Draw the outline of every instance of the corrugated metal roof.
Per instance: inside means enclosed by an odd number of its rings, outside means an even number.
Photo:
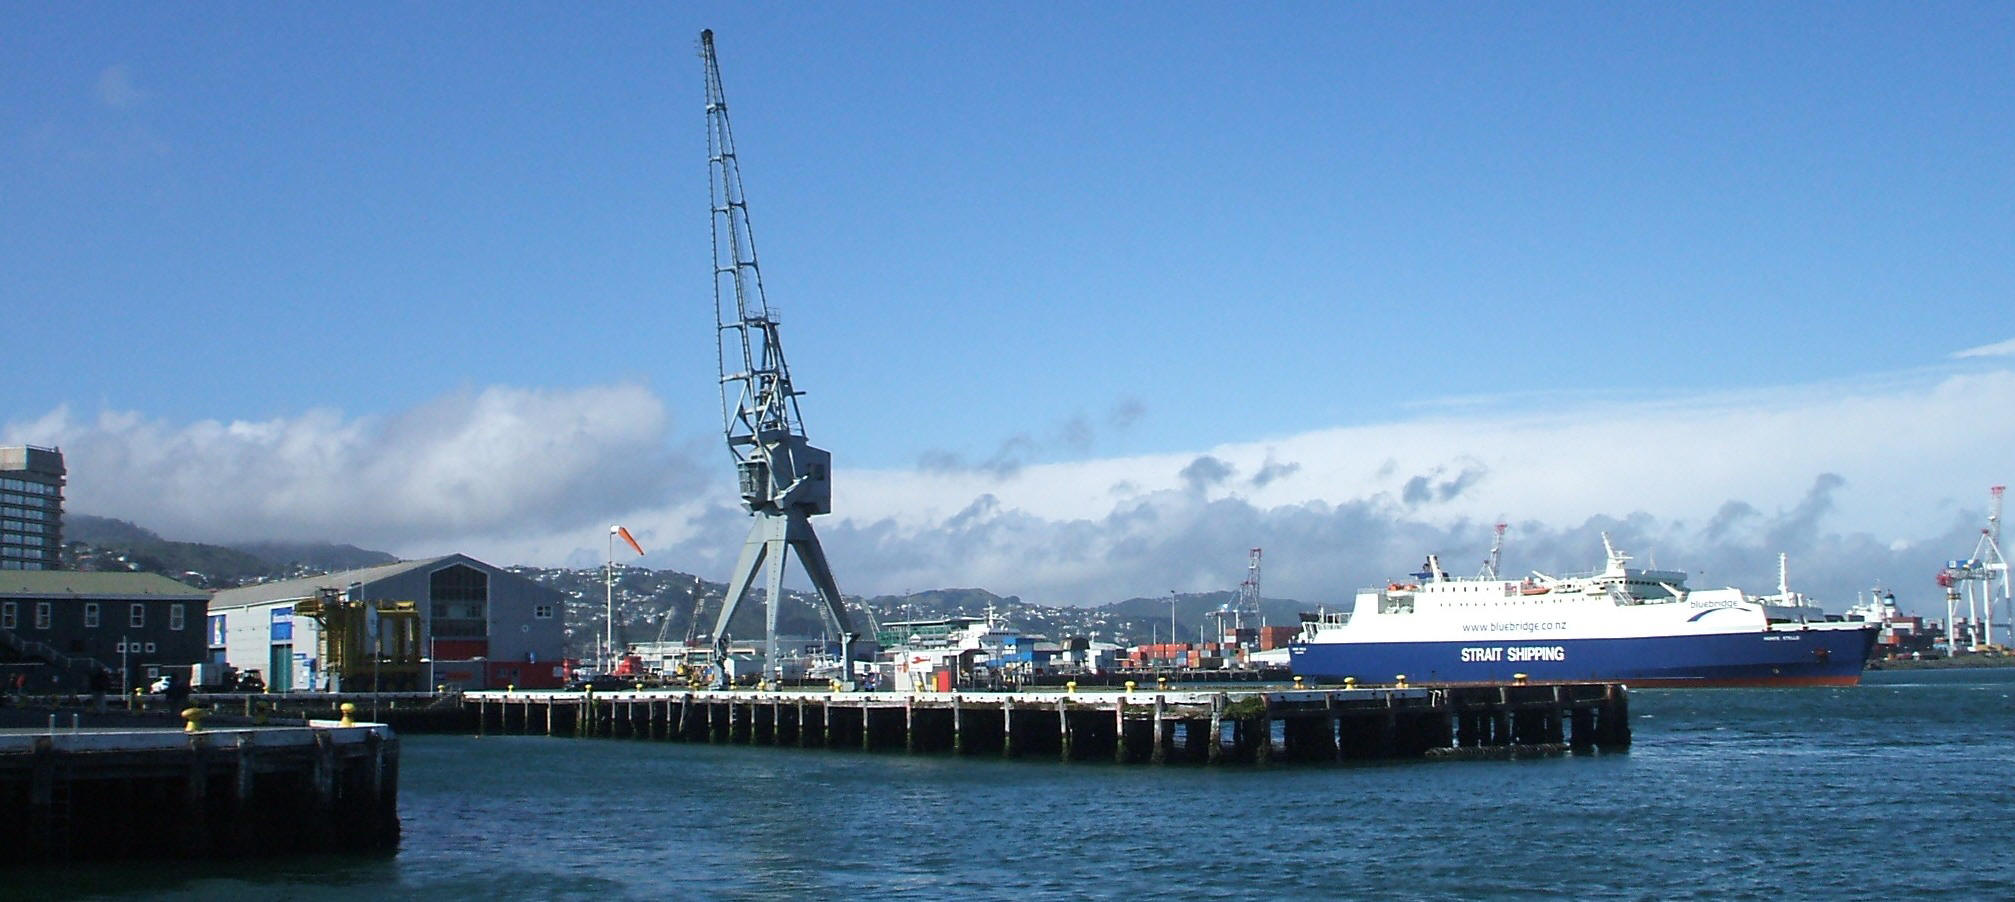
[[[48,570],[0,570],[0,597],[52,597],[143,598],[150,597],[191,599],[207,599],[208,592],[155,573]]]
[[[281,600],[307,598],[324,588],[343,589],[353,583],[371,583],[425,567],[431,567],[451,559],[466,558],[458,553],[428,559],[398,562],[289,580],[257,584],[219,591],[211,600],[209,610],[268,603]]]

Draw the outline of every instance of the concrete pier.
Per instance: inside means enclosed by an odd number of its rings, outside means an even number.
[[[1623,751],[1631,743],[1625,687],[1607,684],[1533,684],[1502,686],[1263,689],[899,693],[783,690],[645,690],[609,692],[499,691],[466,693],[462,699],[480,732],[786,746],[1132,764],[1266,765],[1402,758],[1486,757]]]
[[[146,858],[231,858],[309,852],[395,850],[399,835],[397,804],[399,743],[385,725],[314,722],[304,726],[245,726],[189,731],[175,728],[71,727],[69,716],[55,716],[50,727],[0,729],[0,842],[0,863]]]

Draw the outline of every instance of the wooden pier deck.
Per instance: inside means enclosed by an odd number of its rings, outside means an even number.
[[[1613,684],[1536,684],[1511,686],[1393,687],[1254,690],[1172,690],[924,693],[645,689],[609,692],[495,691],[466,693],[462,702],[474,715],[478,732],[788,746],[1136,764],[1322,762],[1399,758],[1480,757],[1625,750],[1630,742],[1627,691]]]

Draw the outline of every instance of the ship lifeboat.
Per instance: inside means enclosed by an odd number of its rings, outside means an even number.
[[[1418,585],[1412,584],[1405,584],[1396,582],[1388,583],[1387,591],[1415,591]]]
[[[1526,580],[1521,587],[1520,594],[1526,596],[1533,596],[1546,594],[1551,591],[1551,587],[1536,584]]]

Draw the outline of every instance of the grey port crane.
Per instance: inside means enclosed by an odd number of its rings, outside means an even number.
[[[797,398],[779,337],[778,320],[765,298],[711,30],[700,35],[706,82],[714,294],[724,433],[737,471],[741,500],[754,519],[738,559],[712,634],[717,685],[727,686],[728,625],[760,571],[766,584],[767,667],[778,666],[777,621],[787,552],[795,550],[841,643],[842,681],[851,689],[854,631],[810,517],[831,511],[830,453],[808,444]]]

